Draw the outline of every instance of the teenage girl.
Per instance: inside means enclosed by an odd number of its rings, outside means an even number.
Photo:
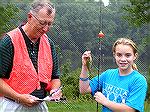
[[[131,40],[126,38],[119,38],[114,44],[112,49],[115,60],[118,67],[119,68],[113,69],[109,69],[105,71],[100,75],[96,76],[90,80],[89,81],[88,74],[87,61],[87,60],[91,59],[91,51],[86,51],[82,56],[82,69],[81,71],[79,85],[80,93],[90,93],[94,96],[96,101],[100,104],[103,105],[102,110],[102,112],[138,112],[143,112],[144,110],[144,102],[146,94],[147,88],[147,83],[145,77],[139,73],[136,69],[134,62],[138,56],[136,44]]]

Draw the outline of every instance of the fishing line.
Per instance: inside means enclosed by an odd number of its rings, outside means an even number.
[[[99,77],[100,73],[102,69],[102,61],[101,63],[102,58],[101,53],[102,55],[102,43],[101,39],[102,41],[101,37],[102,39],[101,35],[97,35],[99,36],[98,45],[99,45],[98,52],[98,72],[97,70],[98,78],[98,90],[100,93],[100,84],[99,80],[100,82]],[[99,26],[100,31],[102,34],[102,1],[100,0],[99,5],[100,7],[99,20],[100,25]],[[98,106],[99,108],[98,103],[97,101],[96,109],[97,111],[95,112],[98,112],[99,109]]]

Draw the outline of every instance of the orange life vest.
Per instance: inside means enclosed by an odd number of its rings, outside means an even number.
[[[29,56],[25,42],[25,41],[22,34],[18,28],[16,28],[8,33],[8,34],[11,38],[12,42],[14,46],[14,54],[13,65],[12,70],[10,74],[10,78],[8,79],[3,79],[12,89],[21,94],[27,94],[31,93],[36,89],[40,89],[40,82],[49,83],[51,79],[53,63],[52,59],[52,55],[49,41],[47,36],[45,33],[42,37],[41,35],[40,41],[38,55],[38,74],[36,71]]]

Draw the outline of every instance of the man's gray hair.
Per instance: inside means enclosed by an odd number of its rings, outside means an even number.
[[[53,5],[50,1],[51,0],[34,0],[32,4],[31,5],[30,11],[33,13],[38,13],[41,9],[46,7],[47,9],[47,14],[49,15],[53,12],[55,12],[55,9]]]

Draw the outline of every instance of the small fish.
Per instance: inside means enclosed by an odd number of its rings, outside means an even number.
[[[91,72],[92,63],[92,59],[88,58],[86,64],[88,71]]]

